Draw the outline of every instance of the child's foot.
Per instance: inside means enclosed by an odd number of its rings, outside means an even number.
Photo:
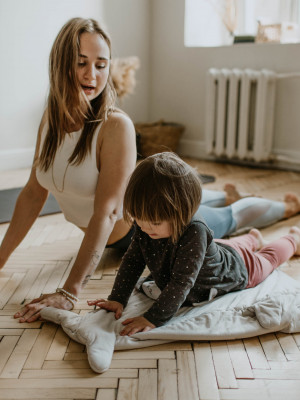
[[[299,213],[300,211],[300,200],[298,196],[296,194],[292,193],[286,193],[284,198],[285,208],[284,218],[289,218]]]
[[[254,228],[250,230],[249,234],[255,237],[257,241],[257,249],[256,247],[255,251],[259,250],[268,243],[263,239],[261,232],[257,229]]]
[[[293,236],[296,242],[297,248],[295,253],[293,254],[299,256],[300,256],[300,229],[296,226],[290,227],[289,234]]]

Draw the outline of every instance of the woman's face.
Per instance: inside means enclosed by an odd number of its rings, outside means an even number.
[[[85,33],[80,36],[80,43],[79,60],[76,72],[78,81],[89,101],[93,100],[102,93],[106,85],[109,74],[110,56],[110,51],[108,46],[104,39],[98,33]]]

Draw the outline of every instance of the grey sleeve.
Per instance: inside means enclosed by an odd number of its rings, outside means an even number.
[[[194,285],[202,266],[206,251],[208,240],[208,235],[206,230],[199,224],[194,224],[186,231],[180,239],[175,261],[171,274],[171,279],[161,293],[158,299],[143,316],[156,326],[161,326],[171,318],[178,310],[184,302],[191,289]]]
[[[133,237],[131,244],[123,257],[122,261],[113,286],[111,293],[108,297],[108,300],[117,301],[121,303],[125,307],[132,292],[138,280],[143,272],[145,268],[145,261],[140,247],[139,240],[139,234],[136,232]]]

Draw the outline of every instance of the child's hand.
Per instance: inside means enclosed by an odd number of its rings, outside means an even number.
[[[156,326],[154,325],[145,318],[143,317],[133,317],[135,318],[130,318],[122,322],[122,324],[127,326],[120,332],[121,337],[126,335],[130,336],[136,333],[141,332],[145,332],[150,331],[150,330],[155,328]]]
[[[111,301],[103,299],[101,299],[97,300],[87,301],[88,305],[91,306],[95,306],[104,309],[108,311],[111,311],[115,313],[115,318],[118,319],[122,316],[123,309],[123,305],[120,303],[116,301]]]

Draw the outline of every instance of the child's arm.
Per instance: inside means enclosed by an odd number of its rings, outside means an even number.
[[[122,304],[125,308],[127,304],[129,298],[137,282],[144,270],[146,265],[143,254],[140,247],[139,240],[139,234],[136,230],[131,243],[123,258],[112,289],[111,293],[108,297],[108,300],[116,301]]]
[[[178,310],[182,305],[196,281],[203,264],[207,248],[212,239],[208,230],[204,228],[202,224],[198,223],[189,227],[182,236],[178,244],[175,261],[172,268],[169,282],[165,287],[156,301],[143,316],[150,322],[156,326],[160,326],[166,323]]]
[[[139,278],[143,272],[145,268],[145,263],[144,258],[139,245],[138,234],[139,233],[135,232],[131,243],[123,258],[112,289],[111,293],[108,297],[108,301],[105,303],[117,303],[121,304],[124,309],[127,304],[129,298]],[[91,301],[87,304],[91,305],[97,305],[102,303],[101,308],[104,308],[103,299],[99,300]]]

